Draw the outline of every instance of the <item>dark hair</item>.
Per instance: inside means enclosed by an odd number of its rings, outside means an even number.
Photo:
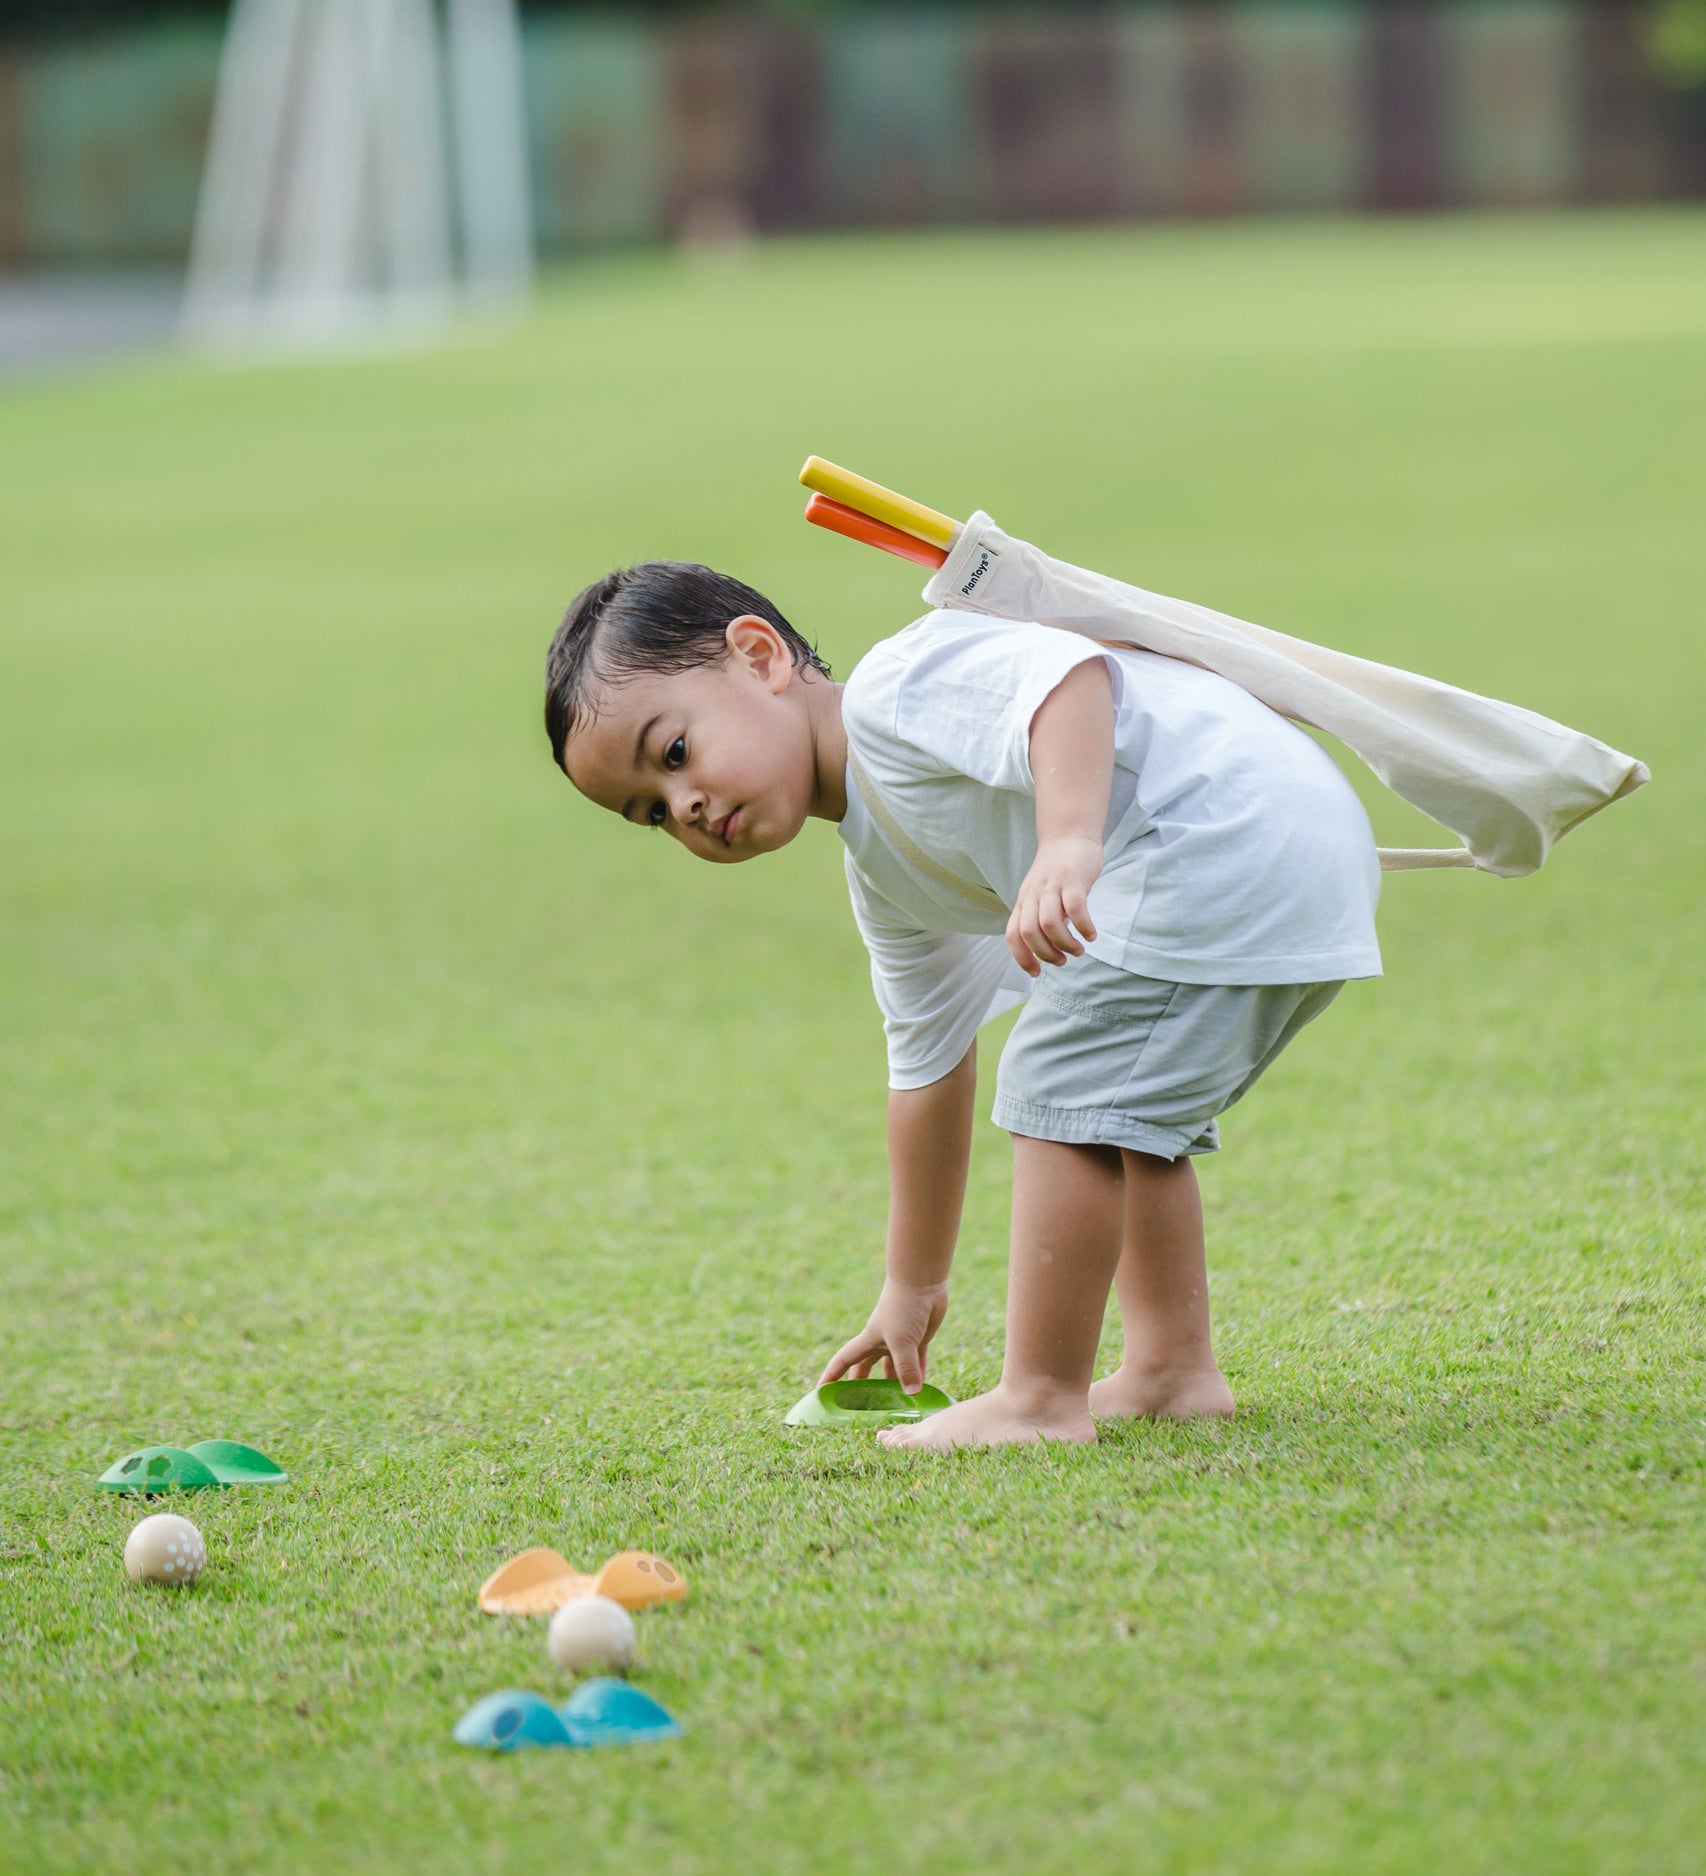
[[[716,662],[727,653],[726,628],[735,617],[753,614],[774,625],[788,647],[795,666],[808,665],[829,677],[829,666],[768,599],[744,583],[694,562],[648,561],[610,573],[586,587],[571,603],[549,647],[545,671],[545,725],[556,761],[567,773],[564,753],[568,737],[595,714],[594,688],[645,674],[667,675]]]

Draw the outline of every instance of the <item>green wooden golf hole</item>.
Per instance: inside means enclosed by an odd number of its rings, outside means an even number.
[[[916,1394],[908,1395],[897,1381],[879,1378],[832,1382],[808,1392],[786,1416],[785,1425],[870,1428],[917,1421],[954,1403],[950,1395],[926,1382]]]
[[[102,1489],[152,1495],[172,1490],[186,1491],[236,1486],[283,1484],[288,1476],[268,1456],[247,1445],[225,1439],[208,1439],[186,1449],[170,1445],[146,1448],[117,1460],[97,1482]]]

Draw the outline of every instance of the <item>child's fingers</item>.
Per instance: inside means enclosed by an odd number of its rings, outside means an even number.
[[[1017,908],[1010,916],[1004,935],[1010,953],[1014,960],[1027,975],[1034,977],[1040,975],[1040,968],[1024,943],[1019,924],[1020,914]]]
[[[863,1366],[867,1372],[876,1355],[882,1352],[884,1345],[881,1336],[874,1336],[868,1328],[849,1341],[833,1356],[820,1376],[817,1385],[822,1386],[839,1379],[858,1367]],[[862,1374],[853,1378],[865,1378]]]
[[[895,1354],[891,1354],[887,1366],[891,1377],[899,1382],[904,1392],[908,1394],[916,1394],[923,1383],[924,1367],[920,1352],[915,1346],[904,1346]]]
[[[1084,940],[1096,939],[1097,933],[1089,911],[1087,892],[1073,887],[1062,897],[1065,907],[1077,932]]]
[[[1040,910],[1040,923],[1043,933],[1062,955],[1079,955],[1083,947],[1074,933],[1063,894],[1051,888],[1043,897]]]
[[[1065,955],[1046,928],[1045,900],[1026,901],[1019,909],[1020,934],[1027,947],[1035,957],[1046,963],[1055,964],[1064,962]],[[1058,928],[1060,921],[1057,894],[1054,901],[1053,923]]]

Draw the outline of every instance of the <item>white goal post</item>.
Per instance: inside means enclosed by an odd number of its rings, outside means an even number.
[[[238,347],[370,341],[443,329],[464,305],[517,306],[532,289],[533,255],[519,28],[514,0],[444,0],[442,19],[436,0],[235,0],[224,45],[185,290],[183,326],[191,338]]]

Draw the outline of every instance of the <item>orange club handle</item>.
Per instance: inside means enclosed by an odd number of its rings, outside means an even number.
[[[928,543],[910,533],[868,515],[820,493],[813,493],[806,504],[805,517],[809,522],[859,542],[876,547],[923,566],[938,570],[947,558],[946,550]]]

